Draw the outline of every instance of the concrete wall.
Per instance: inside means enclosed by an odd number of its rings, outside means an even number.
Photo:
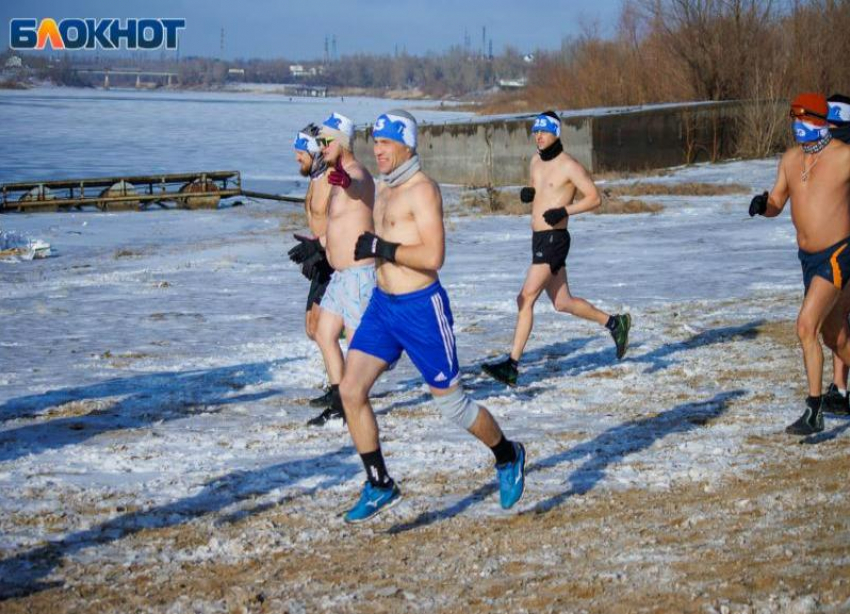
[[[731,157],[735,148],[733,124],[735,115],[741,112],[742,102],[660,107],[599,115],[562,117],[562,138],[566,151],[593,172],[608,170],[642,170]],[[517,116],[506,119],[461,122],[450,124],[428,124],[420,126],[418,148],[424,170],[438,182],[476,186],[522,185],[528,182],[529,162],[537,150],[530,132],[533,118]],[[371,128],[358,131],[354,143],[355,154],[375,174],[376,170],[372,151]]]

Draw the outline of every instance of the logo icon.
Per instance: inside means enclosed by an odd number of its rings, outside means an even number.
[[[186,28],[186,20],[181,18],[129,18],[123,21],[117,18],[68,18],[57,21],[51,18],[45,18],[40,21],[34,18],[15,18],[10,21],[10,48],[14,50],[45,50],[48,45],[54,50],[104,49],[153,50],[163,48],[173,50],[178,48],[178,31]]]

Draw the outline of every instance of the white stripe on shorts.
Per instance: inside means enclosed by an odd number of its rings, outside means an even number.
[[[449,368],[453,367],[453,337],[451,329],[444,312],[444,306],[440,294],[436,294],[431,297],[440,329],[447,358]]]

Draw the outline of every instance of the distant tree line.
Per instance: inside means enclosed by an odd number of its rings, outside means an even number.
[[[220,60],[215,58],[197,57],[173,58],[148,53],[116,54],[65,53],[58,58],[32,53],[24,55],[25,63],[36,70],[39,76],[66,85],[97,84],[98,80],[82,75],[75,77],[68,72],[74,67],[85,68],[110,66],[114,68],[130,66],[149,69],[176,72],[179,76],[179,85],[187,87],[215,87],[234,80],[256,83],[283,83],[302,82],[310,85],[377,90],[417,89],[431,97],[460,96],[494,87],[499,79],[515,79],[525,76],[530,66],[518,49],[507,47],[502,54],[491,57],[469,53],[460,47],[454,47],[443,53],[415,56],[404,53],[396,55],[376,55],[358,54],[342,57],[327,63],[316,61],[301,62],[285,59]],[[293,77],[289,66],[301,64],[309,71],[317,73]],[[240,69],[235,75],[231,69]],[[9,57],[9,51],[1,57]]]
[[[529,76],[528,99],[562,107],[575,108],[692,100],[723,100],[786,97],[801,90],[827,92],[850,89],[850,1],[838,0],[627,0],[622,9],[617,32],[613,38],[604,38],[591,31],[575,39],[566,41],[558,51],[540,54]]]

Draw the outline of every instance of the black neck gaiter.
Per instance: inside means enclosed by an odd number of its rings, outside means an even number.
[[[553,159],[563,152],[563,146],[560,138],[551,145],[545,149],[537,151],[543,161],[548,161]]]

